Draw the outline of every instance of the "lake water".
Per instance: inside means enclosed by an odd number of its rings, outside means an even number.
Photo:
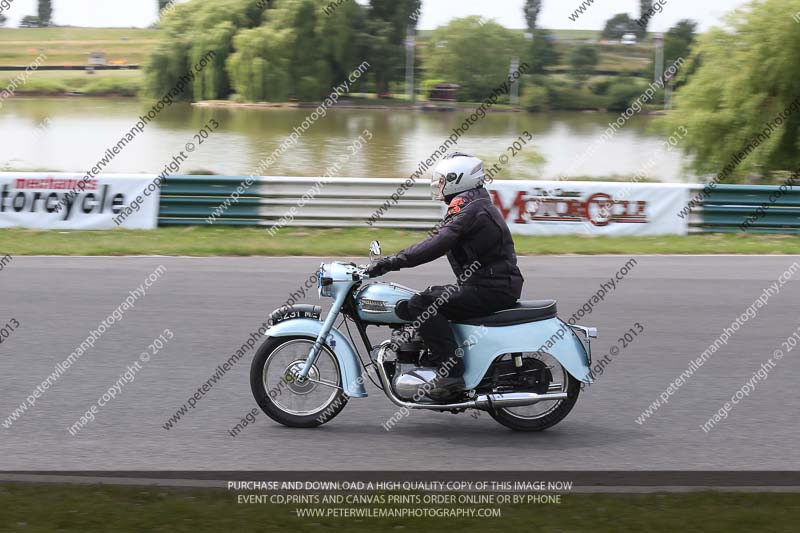
[[[682,170],[684,157],[679,150],[665,151],[664,136],[649,127],[653,117],[635,116],[589,158],[583,156],[618,114],[563,112],[555,113],[491,113],[470,128],[456,148],[495,163],[526,130],[534,137],[518,156],[511,158],[499,179],[557,179],[563,176],[631,176],[647,167],[650,179],[671,182],[695,181]],[[338,175],[353,177],[406,177],[411,173],[464,121],[464,112],[428,112],[405,110],[332,109],[315,123],[265,173],[271,175],[321,176],[332,163],[345,161]],[[202,169],[223,175],[250,175],[262,159],[270,155],[314,109],[211,108],[177,104],[163,110],[107,167],[107,172],[132,173],[159,173],[190,141],[199,144],[182,165],[181,173]],[[132,99],[66,97],[62,98],[14,98],[6,100],[0,112],[0,168],[86,173],[150,108],[152,104]],[[373,139],[348,160],[349,147],[366,128]],[[214,119],[220,126],[200,145],[194,135]],[[536,152],[545,159],[537,163]]]

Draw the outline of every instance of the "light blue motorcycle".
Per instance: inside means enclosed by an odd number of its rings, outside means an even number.
[[[345,406],[349,399],[366,397],[365,379],[370,378],[400,410],[421,409],[458,413],[470,410],[484,410],[500,423],[514,430],[539,431],[551,427],[566,417],[577,401],[581,382],[591,383],[591,338],[598,336],[595,328],[567,324],[558,318],[555,300],[520,301],[514,307],[486,316],[452,324],[465,367],[465,389],[461,395],[446,401],[435,401],[428,396],[437,368],[417,370],[427,349],[413,326],[395,315],[395,305],[415,294],[414,290],[395,283],[369,281],[364,268],[352,263],[333,262],[322,264],[318,273],[319,296],[333,298],[333,305],[325,318],[321,320],[321,307],[304,304],[281,308],[271,314],[267,338],[255,355],[251,368],[251,388],[256,401],[266,414],[281,424],[292,427],[316,427],[334,418]],[[389,326],[392,337],[375,345],[367,335],[367,326]],[[351,321],[366,348],[370,361],[364,362],[356,349],[350,330]],[[371,259],[380,255],[380,247],[376,240],[370,247]],[[346,325],[347,337],[333,325],[338,318]]]

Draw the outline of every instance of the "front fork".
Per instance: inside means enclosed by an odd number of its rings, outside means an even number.
[[[311,369],[316,362],[320,351],[338,316],[347,296],[350,291],[341,291],[337,296],[332,307],[326,317],[314,344],[309,353],[302,369],[292,376],[299,384],[305,381]]]

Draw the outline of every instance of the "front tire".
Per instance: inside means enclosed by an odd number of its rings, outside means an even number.
[[[250,376],[251,388],[254,398],[263,411],[272,419],[288,427],[310,428],[319,426],[329,421],[341,412],[349,400],[342,388],[342,380],[335,354],[325,344],[321,349],[315,363],[309,373],[309,380],[299,384],[293,377],[292,373],[301,367],[316,339],[306,336],[291,336],[287,337],[270,337],[261,345],[252,362]]]

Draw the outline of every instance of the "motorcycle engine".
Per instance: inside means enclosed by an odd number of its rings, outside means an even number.
[[[399,365],[399,369],[392,382],[392,387],[396,395],[403,400],[419,401],[427,396],[426,389],[422,387],[435,379],[437,375],[435,368],[419,368],[415,365]]]
[[[392,381],[392,388],[398,397],[405,400],[413,400],[418,394],[419,388],[436,377],[435,369],[414,371],[420,364],[420,358],[426,351],[425,344],[415,329],[405,326],[393,330],[391,340],[387,354],[394,354],[394,361],[385,361],[387,373]]]
[[[391,338],[388,346],[387,355],[393,358],[397,365],[419,365],[420,358],[426,349],[424,342],[415,329],[408,326],[402,326],[392,330]]]

